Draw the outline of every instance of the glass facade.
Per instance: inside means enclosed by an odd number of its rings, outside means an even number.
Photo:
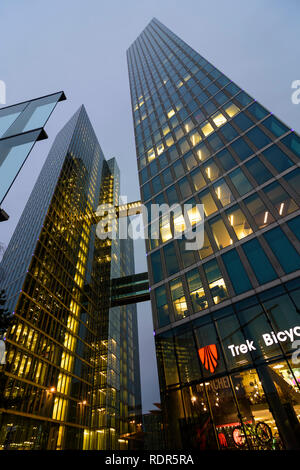
[[[290,283],[300,274],[299,213],[299,173],[300,137],[160,22],[154,18],[127,51],[128,64],[137,157],[142,200],[148,208],[154,203],[204,204],[205,234],[203,248],[187,252],[182,240],[178,239],[178,224],[175,219],[169,224],[162,218],[159,240],[146,240],[147,254],[161,393],[169,448],[296,448],[300,443],[299,418],[299,372],[292,359],[293,348],[288,338],[297,339],[299,329],[297,289],[293,290]],[[267,348],[261,342],[262,335],[271,335],[270,328],[274,335],[274,345]],[[148,234],[152,226],[149,218]],[[276,335],[287,340],[278,340]]]
[[[120,436],[135,432],[135,415],[140,413],[141,402],[136,309],[135,305],[110,308],[110,284],[112,278],[134,273],[134,262],[132,240],[100,240],[96,235],[95,211],[100,203],[119,204],[120,174],[115,159],[106,161],[83,105],[58,134],[1,263],[3,274],[1,288],[5,290],[7,310],[14,314],[14,320],[6,335],[6,364],[1,367],[0,445],[5,449],[115,449],[126,448],[128,442]]]

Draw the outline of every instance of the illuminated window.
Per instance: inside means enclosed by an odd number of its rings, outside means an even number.
[[[186,277],[190,295],[192,302],[193,307],[195,312],[202,310],[208,307],[208,303],[206,298],[205,293],[199,273],[198,269],[196,268],[186,274]]]
[[[215,192],[223,207],[231,203],[234,199],[234,198],[229,188],[224,179],[221,179],[219,182],[214,185],[214,188]]]
[[[194,127],[193,121],[190,119],[189,119],[184,122],[184,126],[185,130],[187,133],[191,131]]]
[[[212,159],[210,161],[206,163],[203,167],[207,177],[210,181],[214,181],[219,175],[219,169]]]
[[[177,320],[185,317],[188,313],[186,300],[183,289],[182,283],[180,278],[177,278],[170,282],[170,284],[171,296],[173,304],[174,312]]]
[[[161,144],[158,144],[156,148],[158,156],[159,155],[162,153],[163,153],[164,149],[164,147],[163,143],[159,143]]]
[[[170,132],[170,128],[169,128],[168,124],[164,124],[162,127],[163,135],[165,135],[169,133]]]
[[[255,220],[256,224],[257,224],[258,228],[262,228],[271,223],[275,220],[274,218],[265,205],[258,195],[255,194],[251,196],[244,200],[244,202],[247,208]]]
[[[206,184],[206,183],[200,169],[198,168],[189,175],[191,176],[194,186],[195,190],[197,191],[203,188]]]
[[[270,200],[276,209],[278,213],[281,217],[293,212],[298,208],[297,204],[295,202],[278,182],[274,182],[263,189],[264,192]]]
[[[200,135],[197,131],[195,131],[190,134],[190,136],[191,142],[193,146],[197,145],[202,139]]]
[[[208,189],[199,194],[200,203],[203,204],[204,204],[204,211],[206,216],[208,216],[213,213],[217,211],[217,208],[215,203]]]
[[[165,214],[160,221],[160,231],[162,242],[165,242],[172,238],[172,234],[170,224],[169,218],[169,214]]]
[[[173,109],[170,109],[167,114],[167,115],[169,119],[173,116],[174,116],[175,112]]]
[[[213,250],[207,234],[205,230],[204,232],[204,239],[203,246],[199,251],[199,255],[201,259],[203,259],[209,256],[213,253]]]
[[[232,239],[231,239],[229,234],[221,217],[216,217],[209,222],[209,224],[213,233],[214,238],[218,248],[220,250],[232,244]]]
[[[229,103],[223,107],[228,116],[231,117],[232,117],[240,111],[240,109],[233,103]]]
[[[211,124],[207,121],[201,125],[201,130],[203,133],[205,137],[212,133],[214,130]]]
[[[226,285],[224,280],[222,276],[216,260],[212,260],[203,265],[209,286],[209,287],[214,303],[217,304],[223,301],[228,295]]]
[[[246,218],[241,209],[236,206],[234,206],[236,207],[230,210],[226,213],[228,217],[229,221],[235,232],[237,237],[239,240],[251,234],[252,230]]]
[[[202,220],[201,215],[197,207],[198,206],[195,206],[188,210],[187,213],[189,220],[192,226],[198,223]]]
[[[148,162],[151,162],[155,157],[155,152],[153,148],[151,148],[147,153],[148,158]]]
[[[171,147],[174,143],[174,140],[171,134],[167,136],[165,140],[166,144],[167,147]]]
[[[215,125],[218,127],[222,126],[223,124],[227,122],[227,120],[223,114],[219,112],[216,112],[212,117],[212,119]]]
[[[197,161],[192,151],[189,151],[184,157],[184,158],[187,168],[189,171],[196,166],[197,166]]]
[[[174,235],[176,238],[176,235],[181,234],[184,230],[185,232],[186,226],[185,221],[182,212],[181,207],[178,207],[174,212],[173,218],[174,228]]]

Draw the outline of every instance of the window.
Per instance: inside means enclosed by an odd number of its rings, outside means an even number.
[[[214,189],[217,196],[220,202],[223,207],[231,203],[234,199],[234,198],[229,188],[224,179],[220,179],[219,182],[214,185]]]
[[[288,127],[281,123],[277,118],[273,116],[269,116],[266,120],[264,120],[262,124],[269,130],[277,137],[279,137],[285,133],[289,131]]]
[[[198,257],[196,255],[196,251],[194,250],[186,250],[185,246],[186,242],[186,239],[183,235],[182,239],[178,238],[177,241],[181,256],[184,268],[185,268],[197,262],[198,261]]]
[[[235,207],[226,212],[228,218],[230,223],[234,230],[236,235],[239,240],[247,236],[252,233],[252,230],[245,216],[242,211],[238,206],[233,206]]]
[[[257,127],[251,129],[246,135],[256,147],[258,149],[262,148],[271,143],[271,141],[261,129]]]
[[[294,189],[294,191],[300,195],[300,168],[298,168],[284,176],[284,180]]]
[[[227,122],[227,120],[224,115],[220,112],[217,112],[211,117],[213,121],[217,128],[221,126]]]
[[[208,180],[213,181],[219,176],[219,169],[212,159],[210,159],[204,166],[203,164],[203,168],[205,172],[206,176]]]
[[[295,202],[288,194],[278,182],[274,182],[263,189],[264,192],[270,200],[280,216],[284,216],[294,211],[298,208],[297,204]]]
[[[207,142],[209,143],[213,150],[215,152],[221,148],[224,147],[224,143],[223,142],[217,134],[218,133],[215,133],[208,137]]]
[[[155,291],[156,307],[159,327],[162,327],[170,323],[169,313],[168,308],[168,303],[167,299],[166,290],[164,286],[162,286],[155,289]]]
[[[162,154],[164,150],[164,145],[162,142],[158,144],[156,148],[157,152],[158,155]]]
[[[168,119],[170,119],[173,115],[174,117],[175,111],[172,109],[170,109],[167,113]]]
[[[196,268],[187,273],[186,276],[189,292],[192,302],[193,308],[195,312],[202,310],[208,307],[208,303],[205,294],[204,290],[198,269]]]
[[[163,178],[164,183],[166,186],[172,183],[173,182],[173,178],[170,168],[166,169],[163,173],[162,172]]]
[[[149,164],[155,157],[155,153],[153,148],[151,148],[147,153],[148,159]]]
[[[278,227],[265,233],[264,237],[275,255],[280,263],[285,273],[289,273],[294,271],[300,268],[300,256],[295,249],[281,229]]]
[[[269,260],[259,242],[257,239],[254,239],[242,245],[243,249],[252,268],[259,283],[259,284],[263,284],[273,280],[277,277],[276,273],[273,268]]]
[[[243,138],[240,138],[238,139],[232,143],[231,142],[231,147],[236,153],[240,159],[242,161],[249,157],[250,155],[254,153],[253,151],[248,145]]]
[[[167,137],[166,135],[165,142],[167,147],[171,147],[174,143],[174,140],[171,134],[170,133]]]
[[[186,178],[182,178],[178,183],[182,196],[183,200],[184,199],[190,196],[192,193],[189,182],[188,181]]]
[[[151,176],[155,176],[156,175],[158,171],[158,167],[157,160],[154,160],[149,166],[149,168]]]
[[[252,105],[247,108],[247,111],[253,115],[253,116],[259,120],[263,119],[268,113],[266,109],[256,102],[255,101]]]
[[[235,291],[237,295],[252,289],[252,286],[236,249],[233,249],[228,252],[222,255],[222,258],[226,268],[227,272],[232,284]]]
[[[287,169],[295,164],[288,158],[288,157],[277,145],[273,145],[263,152],[263,155],[269,162],[278,172],[279,173]]]
[[[182,233],[182,232],[186,230],[186,226],[185,221],[183,216],[181,207],[179,207],[175,209],[173,216],[174,231],[174,235],[175,237]]]
[[[211,228],[216,244],[219,250],[220,250],[232,244],[232,239],[231,239],[229,234],[221,217],[222,216],[218,216],[210,221],[209,224]]]
[[[159,175],[153,179],[152,182],[152,183],[154,194],[158,193],[162,188],[160,179]]]
[[[158,251],[150,255],[151,265],[152,268],[153,282],[156,283],[162,280],[163,276],[162,269],[160,253],[160,251]]]
[[[186,152],[191,149],[190,148],[189,144],[186,138],[184,138],[179,141],[179,143],[180,149],[182,154],[186,153]]]
[[[230,118],[237,114],[240,110],[234,103],[230,102],[223,107],[223,108],[227,114]]]
[[[173,168],[176,178],[179,178],[184,175],[185,172],[184,171],[183,164],[182,166],[181,160],[178,160],[173,166]]]
[[[202,218],[197,206],[195,205],[193,205],[193,207],[187,210],[187,213],[190,223],[192,226],[198,223],[202,220]],[[196,204],[193,198],[192,200],[186,201],[186,204]]]
[[[290,134],[282,139],[281,142],[289,148],[296,156],[300,157],[300,138],[296,135],[293,133]]]
[[[203,246],[199,251],[199,255],[201,260],[209,256],[213,253],[213,248],[212,250],[211,244],[206,231],[204,231],[204,239]]]
[[[175,316],[176,319],[180,319],[186,317],[188,314],[188,312],[186,300],[183,289],[182,283],[180,278],[176,278],[170,282],[170,288],[172,301],[174,310]]]
[[[252,186],[240,168],[238,168],[231,173],[229,175],[233,184],[241,196],[245,194],[251,190]]]
[[[205,137],[212,133],[214,130],[211,124],[207,121],[203,123],[200,128],[203,133]]]
[[[144,201],[150,198],[151,196],[151,191],[149,183],[147,183],[142,187],[143,199]]]
[[[222,127],[219,132],[223,135],[225,139],[229,142],[235,138],[238,134],[237,132],[230,123],[228,123]]]
[[[262,184],[273,177],[271,173],[265,166],[258,158],[259,157],[255,157],[248,161],[245,165],[246,167],[252,175],[258,184]]]
[[[142,183],[145,183],[148,179],[148,175],[147,168],[145,168],[141,171],[140,175],[141,173],[141,179]]]
[[[204,205],[204,211],[206,216],[208,216],[213,213],[217,211],[217,208],[215,203],[209,191],[210,190],[208,190],[201,192],[199,195],[200,203]]]
[[[197,131],[195,131],[190,134],[190,138],[192,145],[193,146],[197,145],[202,139],[200,135]]]
[[[212,297],[215,304],[217,304],[225,300],[228,295],[226,285],[224,280],[221,274],[218,264],[216,260],[212,260],[204,264],[203,266],[207,279]]]
[[[175,250],[174,244],[175,243],[171,242],[163,248],[165,258],[167,273],[168,277],[174,274],[179,271],[179,268]]]
[[[169,214],[164,214],[161,219],[160,222],[160,231],[162,242],[165,242],[171,239],[172,238],[172,234],[170,224],[170,218]]]
[[[248,105],[251,101],[253,101],[251,97],[243,91],[239,93],[235,98],[240,104],[244,106]]]
[[[168,153],[169,153],[170,160],[173,161],[177,159],[179,155],[179,154],[176,147],[174,145],[173,148],[170,149]]]
[[[227,171],[231,169],[238,164],[235,161],[230,152],[226,149],[225,149],[215,155],[215,157],[221,164],[225,171]]]
[[[168,198],[169,205],[171,205],[178,202],[178,195],[175,186],[172,186],[166,190],[167,200]]]
[[[194,186],[195,190],[197,191],[203,188],[206,184],[206,183],[200,169],[198,168],[189,175],[191,176]]]
[[[184,158],[187,168],[189,171],[196,166],[197,166],[197,161],[193,153],[191,151],[187,153]]]
[[[251,196],[244,200],[244,203],[254,219],[256,224],[257,225],[259,229],[264,227],[271,223],[275,220],[271,213],[268,210],[263,202],[258,195],[255,194]]]
[[[204,161],[210,156],[210,152],[207,147],[204,143],[202,143],[198,145],[195,150],[196,150],[196,153],[199,159],[199,161],[203,162]]]

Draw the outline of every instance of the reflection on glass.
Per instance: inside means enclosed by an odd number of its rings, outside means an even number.
[[[162,242],[165,242],[172,238],[172,234],[170,225],[169,214],[163,216],[160,222],[160,230]]]
[[[205,172],[207,177],[210,181],[214,181],[219,175],[219,169],[212,159],[204,165],[203,166]]]
[[[215,203],[208,189],[207,191],[203,191],[203,192],[199,194],[200,203],[204,205],[204,211],[206,216],[207,216],[217,211],[217,208]]]
[[[231,203],[234,199],[234,198],[229,188],[224,179],[221,179],[219,182],[214,185],[214,188],[215,192],[223,207]]]
[[[258,195],[255,194],[245,199],[244,202],[247,207],[247,208],[255,220],[256,224],[257,224],[258,228],[262,228],[271,223],[275,220],[271,213],[268,210],[263,202]]]
[[[265,195],[266,194],[276,209],[280,217],[284,216],[298,209],[298,207],[294,200],[288,194],[278,182],[275,182],[264,188]]]

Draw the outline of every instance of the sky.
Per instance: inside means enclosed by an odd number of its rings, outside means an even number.
[[[210,2],[199,0],[64,0],[0,0],[0,79],[6,82],[7,106],[12,104],[63,90],[68,100],[58,104],[46,127],[49,138],[36,144],[2,207],[11,215],[9,221],[0,224],[0,241],[7,245],[57,133],[80,106],[84,104],[106,158],[116,157],[121,171],[121,194],[127,196],[129,201],[140,199],[126,58],[126,50],[153,17],[157,18],[235,82],[296,131],[300,131],[300,106],[292,103],[292,82],[300,78],[299,18],[300,14],[300,0],[215,0]],[[150,305],[146,302],[138,305],[138,315],[143,407],[144,413],[153,408],[152,403],[160,402]],[[146,271],[144,241],[135,242],[136,272]]]

